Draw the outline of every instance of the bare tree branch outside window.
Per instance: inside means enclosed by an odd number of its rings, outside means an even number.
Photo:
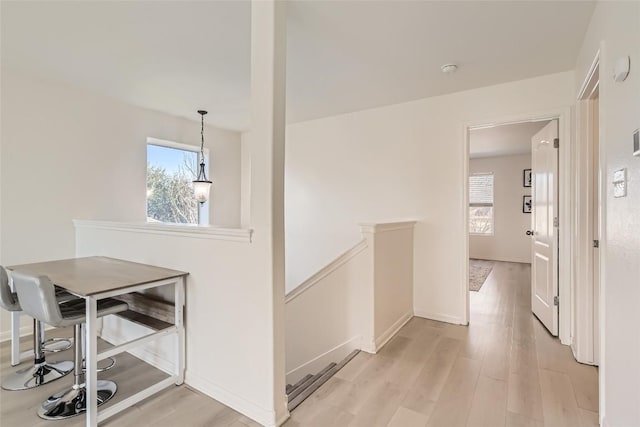
[[[194,195],[192,184],[197,168],[197,157],[190,153],[183,153],[182,161],[175,171],[168,171],[163,167],[147,163],[147,216],[149,220],[169,223],[198,224],[198,203]]]

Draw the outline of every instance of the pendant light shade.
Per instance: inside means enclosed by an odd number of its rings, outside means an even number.
[[[193,186],[195,197],[198,202],[203,203],[208,200],[212,183],[211,181],[203,180],[193,180]]]
[[[193,188],[195,197],[198,202],[202,204],[208,200],[212,183],[212,182],[207,179],[205,169],[204,154],[203,150],[204,146],[204,116],[208,112],[203,110],[198,110],[198,112],[201,116],[201,144],[199,170],[197,177],[193,182]]]

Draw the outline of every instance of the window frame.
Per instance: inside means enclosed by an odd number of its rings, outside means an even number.
[[[185,151],[197,153],[199,161],[200,146],[187,144],[151,137],[147,137],[146,141],[145,150],[146,166],[149,160],[147,156],[148,150],[148,146],[151,145]],[[209,209],[210,197],[206,202],[198,204],[198,223],[196,224],[173,223],[167,222],[159,222],[162,224],[167,224],[181,226],[191,226],[195,225],[202,226],[209,226]],[[210,176],[209,169],[209,149],[204,147],[203,152],[205,163],[205,172],[207,176]],[[145,195],[145,218],[148,207],[147,206],[147,198]],[[145,179],[148,175],[148,169],[145,172]],[[145,180],[145,188],[146,186],[146,178]],[[148,219],[146,223],[150,223]]]
[[[489,237],[495,235],[495,176],[494,172],[473,172],[469,174],[468,181],[474,176],[491,176],[492,194],[492,203],[471,203],[471,184],[469,181],[467,184],[469,189],[467,210],[473,207],[492,207],[491,224],[491,232],[480,233],[471,231],[471,223],[472,217],[470,212],[468,212],[469,220],[469,235]]]

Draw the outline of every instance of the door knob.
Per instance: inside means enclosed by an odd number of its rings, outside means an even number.
[[[528,236],[532,236],[534,235],[534,231],[532,230],[527,230],[526,233]]]

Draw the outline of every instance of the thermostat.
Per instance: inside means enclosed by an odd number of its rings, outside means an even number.
[[[627,195],[627,182],[626,167],[615,171],[613,175],[614,196],[615,198],[626,197]]]
[[[640,129],[636,129],[634,133],[633,134],[633,155],[635,156],[639,156],[640,158]]]

